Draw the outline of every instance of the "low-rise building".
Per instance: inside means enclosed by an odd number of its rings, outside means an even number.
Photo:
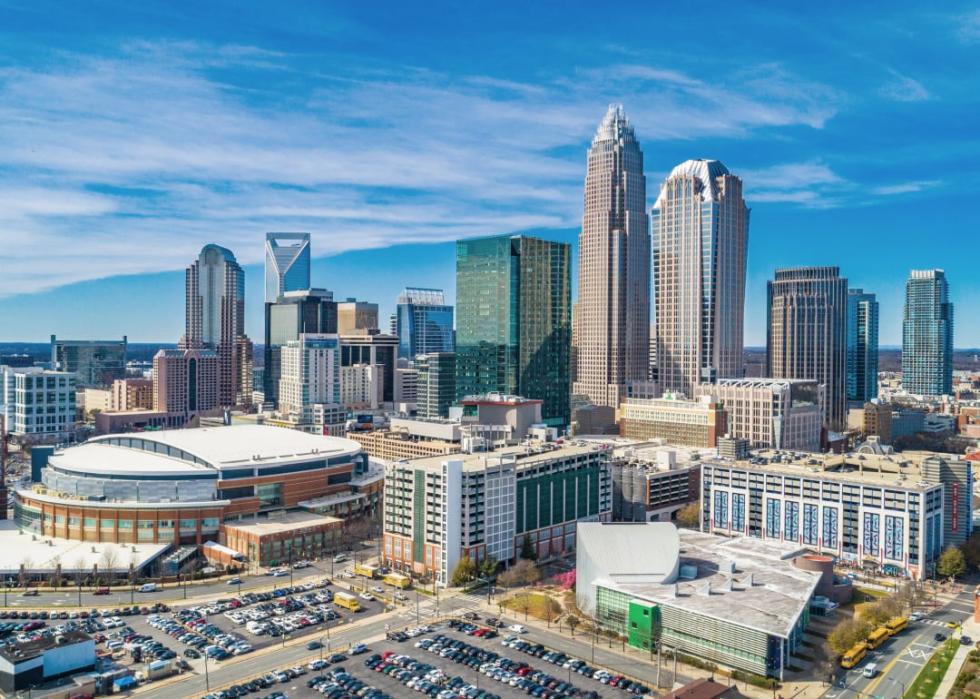
[[[267,516],[226,522],[222,524],[221,538],[226,546],[245,555],[251,565],[272,566],[308,558],[322,557],[339,546],[343,527],[343,519],[302,511],[285,513],[271,513]]]
[[[753,448],[773,448],[815,452],[820,451],[825,397],[825,387],[815,381],[796,379],[757,378],[753,379],[720,379],[716,384],[701,384],[695,388],[695,396],[712,396],[721,403],[727,414],[727,431],[730,436],[747,439]]]
[[[77,673],[93,669],[96,663],[95,639],[80,631],[69,631],[52,635],[44,635],[35,640],[0,646],[0,693],[4,696],[14,696],[19,692]]]
[[[803,547],[785,542],[721,537],[690,530],[678,530],[672,523],[649,523],[582,523],[578,524],[576,601],[578,608],[595,619],[600,627],[623,636],[631,646],[653,652],[655,645],[737,670],[783,679],[792,655],[799,648],[809,621],[810,604],[822,574],[798,567],[795,560],[805,554]]]
[[[669,521],[675,518],[678,511],[687,505],[699,502],[701,455],[700,451],[657,445],[637,444],[629,447],[614,446],[610,462],[613,491],[613,506],[612,517],[614,521]]]
[[[723,407],[708,394],[696,400],[687,400],[681,394],[665,393],[662,398],[654,399],[629,398],[621,404],[619,414],[620,434],[625,437],[640,440],[661,439],[670,444],[709,448],[714,448],[719,437],[726,433],[727,414]]]
[[[17,440],[35,443],[65,441],[73,432],[76,425],[76,390],[74,373],[46,370],[34,367],[15,367],[1,366],[0,371],[0,411],[5,417],[7,432]]]
[[[608,520],[611,516],[612,492],[607,449],[589,444],[528,443],[491,452],[425,458],[388,464],[385,471],[383,560],[392,567],[419,575],[433,575],[441,586],[448,584],[459,561],[466,556],[477,563],[491,557],[499,561],[510,561],[518,555],[526,536],[541,560],[574,552],[576,522]]]

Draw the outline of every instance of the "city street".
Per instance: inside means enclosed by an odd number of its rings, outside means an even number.
[[[948,638],[953,634],[953,630],[946,627],[948,621],[961,621],[973,612],[973,586],[966,586],[955,598],[937,609],[921,621],[911,623],[907,629],[874,651],[870,652],[865,660],[855,668],[843,674],[844,686],[831,687],[822,695],[827,699],[850,699],[863,696],[874,696],[883,699],[900,699],[940,643],[934,640],[935,633],[941,633]],[[879,665],[879,674],[874,678],[864,678],[860,672],[870,661]]]

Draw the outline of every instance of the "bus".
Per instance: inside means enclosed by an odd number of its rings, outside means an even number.
[[[372,579],[376,578],[378,573],[378,566],[365,563],[356,563],[353,568],[354,575],[357,575]]]
[[[859,642],[850,648],[842,657],[840,661],[841,666],[846,669],[851,669],[861,662],[866,655],[868,648],[868,644],[864,642]]]
[[[894,617],[886,623],[886,627],[888,628],[890,635],[894,635],[905,629],[908,625],[909,621],[907,617]]]
[[[343,592],[336,592],[333,598],[333,602],[335,605],[343,607],[353,612],[358,612],[361,608],[359,602],[355,596],[351,594]]]
[[[402,589],[408,589],[411,585],[411,578],[407,576],[397,573],[389,573],[388,575],[384,576],[383,581],[391,586]]]
[[[872,650],[877,648],[890,638],[889,628],[885,626],[881,626],[876,629],[868,636],[867,643]]]

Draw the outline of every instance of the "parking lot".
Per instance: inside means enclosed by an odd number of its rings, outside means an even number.
[[[256,697],[266,697],[275,692],[281,692],[291,699],[309,699],[325,696],[331,699],[350,694],[376,699],[425,696],[435,699],[515,699],[528,696],[549,699],[575,697],[583,699],[622,698],[647,695],[649,689],[576,659],[530,642],[504,628],[499,632],[463,622],[452,622],[417,633],[411,632],[405,641],[387,640],[371,644],[357,654],[335,654],[323,649],[323,661],[318,658],[302,666],[285,667],[254,681],[253,686],[212,695],[213,699],[223,699],[255,693]],[[618,681],[623,687],[613,686]]]

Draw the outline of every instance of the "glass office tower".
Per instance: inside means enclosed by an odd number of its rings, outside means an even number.
[[[878,304],[874,293],[865,293],[862,289],[850,289],[848,293],[847,308],[847,363],[846,390],[847,400],[864,403],[878,396]]]
[[[271,232],[266,234],[265,253],[265,302],[274,303],[286,292],[310,289],[311,264],[310,234],[298,232]]]
[[[902,359],[903,387],[910,393],[920,395],[943,395],[952,393],[953,335],[953,305],[949,300],[948,284],[943,269],[928,270],[913,270],[907,282],[903,329],[903,346]]]
[[[456,397],[498,392],[543,400],[542,415],[546,423],[563,429],[569,424],[571,307],[570,290],[570,245],[520,235],[470,239],[457,242],[457,292]]]
[[[445,303],[444,294],[441,289],[407,288],[398,296],[395,320],[395,333],[399,339],[399,358],[412,359],[421,354],[441,352],[452,352],[454,348],[453,335],[454,307]]]

